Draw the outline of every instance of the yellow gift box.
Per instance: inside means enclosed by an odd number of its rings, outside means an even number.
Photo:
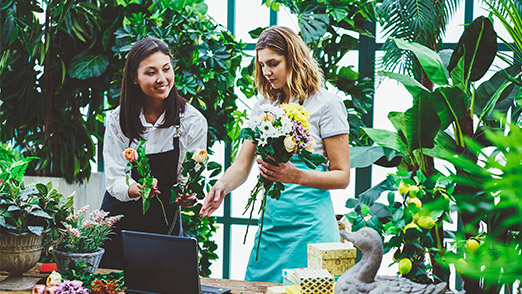
[[[333,293],[334,278],[327,270],[323,269],[311,269],[308,268],[304,269],[299,269],[295,271],[295,280],[297,288],[301,294],[329,294]]]
[[[315,269],[325,269],[334,276],[340,276],[348,269],[355,265],[356,250],[351,243],[333,242],[335,243],[314,243],[308,244],[307,250],[308,258],[308,268]]]

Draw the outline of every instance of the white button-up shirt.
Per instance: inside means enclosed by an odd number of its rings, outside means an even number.
[[[122,152],[128,147],[136,149],[140,142],[131,142],[129,147],[130,140],[123,133],[120,127],[119,118],[120,107],[119,106],[107,115],[104,142],[103,153],[105,164],[105,173],[106,189],[112,196],[121,201],[139,200],[139,197],[134,198],[130,198],[128,194],[128,187],[135,182],[129,174],[128,185],[125,172],[124,172],[127,162]],[[208,124],[205,117],[196,109],[191,105],[187,103],[186,108],[184,113],[180,114],[180,151],[177,170],[179,179],[181,173],[182,165],[186,157],[186,152],[194,152],[197,148],[206,149]],[[164,119],[164,112],[159,118],[155,124],[148,123],[142,111],[139,118],[145,129],[143,135],[143,139],[147,141],[144,146],[147,154],[153,154],[173,150],[173,138],[177,129],[173,126],[166,128],[159,128]]]

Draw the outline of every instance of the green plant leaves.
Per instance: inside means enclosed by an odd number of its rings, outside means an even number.
[[[456,87],[443,87],[435,89],[435,91],[429,94],[431,100],[440,120],[440,129],[445,130],[452,122],[460,119],[467,115],[467,104],[468,98],[467,94],[463,92],[460,88]]]
[[[447,85],[448,83],[446,70],[442,61],[442,60],[438,54],[430,49],[420,44],[412,42],[408,42],[400,39],[394,39],[395,43],[400,49],[412,51],[414,53],[428,77],[433,83],[440,85]]]
[[[403,154],[391,148],[380,146],[355,146],[350,148],[350,162],[351,168],[360,168],[369,166],[375,163],[375,164],[385,166],[396,166],[393,163],[395,159],[404,156]]]
[[[366,128],[362,128],[374,142],[375,141],[378,145],[390,148],[396,150],[400,152],[407,153],[407,147],[406,145],[397,134],[390,131],[378,129]]]
[[[404,123],[404,133],[407,139],[411,151],[420,148],[433,148],[433,141],[440,127],[440,120],[436,112],[433,111],[434,107],[428,97],[429,93],[421,93],[414,102],[414,105],[404,113],[404,121],[408,123]]]
[[[309,1],[302,4],[301,8],[302,12],[298,16],[298,20],[302,35],[303,39],[307,44],[318,40],[325,35],[327,31],[327,27],[329,23],[329,18],[327,14],[322,14],[315,11],[321,6],[325,4]]]
[[[474,113],[478,115],[482,114],[491,99],[492,100],[500,88],[503,87],[503,91],[497,94],[496,101],[493,106],[494,109],[499,111],[502,113],[506,113],[508,109],[512,106],[514,100],[517,96],[520,90],[519,86],[507,88],[504,84],[514,78],[521,73],[522,69],[520,65],[513,65],[495,73],[489,80],[482,83],[478,88],[475,94]]]
[[[456,66],[462,56],[465,56],[464,73],[466,78],[469,76],[469,81],[477,81],[485,74],[491,65],[496,55],[497,49],[497,35],[490,20],[483,16],[479,16],[468,26],[467,26],[459,41],[448,66],[448,71],[452,71]]]
[[[379,71],[378,74],[382,76],[385,76],[392,79],[396,80],[402,84],[403,84],[410,94],[414,97],[421,93],[422,92],[429,92],[429,90],[416,80],[413,78],[409,76],[401,74],[399,74],[391,72]]]
[[[102,55],[82,55],[84,56],[79,56],[73,59],[69,68],[68,72],[70,77],[80,79],[82,80],[90,78],[97,77],[101,76],[106,70],[109,64],[108,56]]]

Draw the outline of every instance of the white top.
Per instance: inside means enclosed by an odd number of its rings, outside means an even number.
[[[105,162],[105,173],[106,189],[112,196],[121,201],[139,200],[139,197],[134,198],[130,198],[128,194],[128,186],[126,182],[126,175],[124,171],[127,163],[122,151],[129,147],[136,149],[140,142],[133,142],[128,146],[130,140],[123,133],[120,127],[119,120],[120,107],[119,106],[107,115],[104,139],[103,155]],[[191,105],[187,103],[184,113],[180,114],[180,152],[177,169],[179,178],[182,168],[182,164],[186,158],[186,152],[194,152],[197,148],[206,149],[207,139],[207,120],[200,112]],[[139,118],[145,129],[142,137],[147,141],[144,145],[147,154],[158,153],[173,150],[173,137],[176,131],[174,126],[166,128],[157,128],[164,121],[164,112],[158,119],[154,125],[147,122],[142,111]],[[136,183],[129,174],[129,185]]]
[[[322,139],[342,134],[349,134],[349,125],[347,119],[347,112],[344,103],[340,97],[321,88],[319,91],[304,101],[303,106],[310,114],[310,118],[309,122],[311,126],[311,130],[312,137],[316,143],[314,147],[314,153],[321,154],[326,157],[327,156]],[[260,106],[265,104],[272,103],[267,99],[263,98],[258,100],[252,110],[250,118],[247,122],[247,127],[254,128],[253,119],[261,114],[261,110]],[[296,99],[290,99],[290,102],[299,103]],[[271,104],[274,105],[280,105],[279,100]]]

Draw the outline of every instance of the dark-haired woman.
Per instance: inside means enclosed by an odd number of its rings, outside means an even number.
[[[152,193],[161,199],[167,211],[167,220],[173,220],[174,208],[169,203],[171,186],[177,182],[180,175],[181,165],[188,151],[192,152],[198,148],[206,150],[207,134],[207,122],[205,117],[179,95],[174,84],[174,72],[172,66],[172,55],[164,42],[153,38],[144,38],[133,45],[126,60],[119,107],[107,116],[103,153],[105,162],[106,191],[101,208],[113,215],[125,215],[116,227],[116,234],[104,246],[106,250],[102,266],[112,268],[122,268],[121,238],[120,233],[121,229],[165,234],[168,230],[159,201],[151,199],[149,208],[145,215],[142,211],[140,177],[134,169],[127,182],[125,171],[127,162],[122,153],[127,147],[136,148],[141,140],[146,140],[145,147],[155,184]],[[179,196],[177,203],[187,207],[194,196]],[[182,235],[181,217],[178,217],[172,234]]]

